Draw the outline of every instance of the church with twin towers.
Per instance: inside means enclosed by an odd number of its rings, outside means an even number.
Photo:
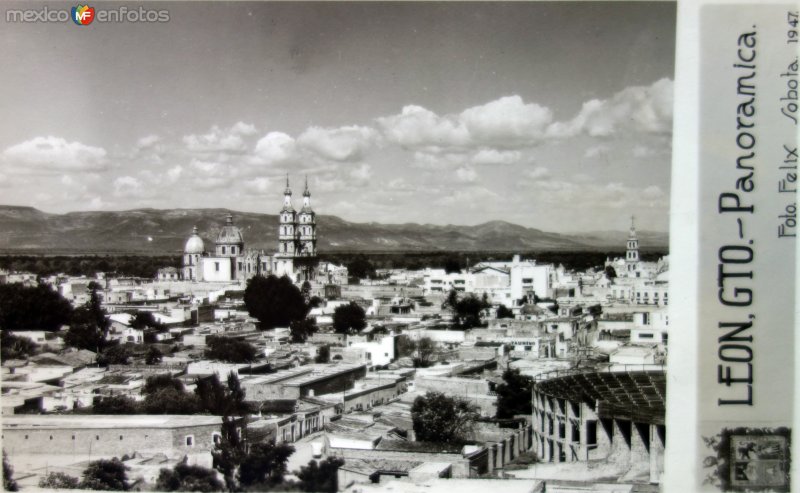
[[[306,181],[303,193],[302,206],[299,211],[295,210],[292,200],[292,192],[287,174],[283,205],[279,213],[277,252],[269,254],[262,250],[250,249],[246,248],[241,229],[235,225],[233,216],[228,214],[225,222],[218,234],[212,250],[208,250],[196,226],[185,244],[181,272],[183,280],[201,282],[231,282],[244,281],[256,275],[268,275],[287,276],[294,281],[313,279],[317,256],[316,216],[311,204],[311,194]]]

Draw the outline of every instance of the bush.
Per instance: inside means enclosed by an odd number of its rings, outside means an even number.
[[[83,474],[83,480],[80,484],[80,488],[85,489],[103,490],[126,491],[131,487],[128,483],[126,471],[130,469],[122,463],[117,457],[110,460],[103,459],[91,462]]]
[[[55,489],[77,489],[79,486],[79,478],[73,477],[61,472],[52,472],[41,478],[38,485],[40,488]]]
[[[224,484],[218,479],[215,471],[198,466],[181,463],[176,465],[173,469],[161,469],[156,484],[156,490],[161,491],[188,491],[207,492],[224,491]]]

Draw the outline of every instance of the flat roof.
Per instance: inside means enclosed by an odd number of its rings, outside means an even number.
[[[214,425],[222,425],[221,417],[217,416],[187,415],[12,415],[3,417],[2,424],[4,430],[21,429],[94,429],[117,428],[177,428],[193,426]]]

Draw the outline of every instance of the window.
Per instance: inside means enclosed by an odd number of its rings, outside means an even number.
[[[212,432],[212,440],[213,444],[217,445],[221,444],[221,434],[219,433],[214,432],[213,434]]]
[[[215,262],[214,265],[215,263],[215,271],[218,272],[220,271],[220,266],[219,262]]]
[[[119,437],[120,442],[121,441],[123,440],[123,436],[121,434]]]
[[[222,248],[222,253],[223,255],[226,254],[226,247],[224,246],[220,247]]]
[[[236,252],[236,248],[237,247],[233,246],[231,248],[231,254],[235,254]]]
[[[96,435],[96,440],[99,441],[100,440],[100,436],[98,435]]]
[[[193,435],[187,435],[185,438],[185,442],[186,446],[192,447],[194,443],[194,439]]]

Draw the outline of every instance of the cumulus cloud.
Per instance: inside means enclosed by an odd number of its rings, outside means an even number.
[[[104,148],[90,146],[77,142],[71,142],[59,137],[49,136],[47,137],[38,137],[10,146],[3,151],[3,160],[16,170],[33,173],[48,172],[80,172],[103,171],[107,169],[109,165],[106,157],[107,153]]]
[[[171,168],[166,172],[167,177],[170,182],[176,182],[181,176],[183,172],[183,167],[179,165]]]
[[[214,125],[208,133],[200,135],[192,134],[183,137],[183,141],[189,151],[202,153],[219,152],[243,152],[246,148],[246,144],[244,138],[255,134],[256,130],[254,125],[238,122],[229,128],[224,129]]]
[[[512,164],[520,161],[522,154],[518,151],[514,151],[491,149],[481,149],[471,157],[471,161],[475,164],[485,165],[502,164]]]
[[[441,117],[435,113],[422,107],[414,105],[404,106],[400,114],[385,117],[381,117],[376,120],[379,127],[387,139],[400,145],[405,148],[448,147],[467,146],[470,140],[468,131],[464,124],[453,117]]]
[[[607,137],[623,131],[627,131],[662,134],[671,132],[672,122],[673,82],[669,79],[664,78],[648,86],[635,86],[626,88],[606,100],[591,100],[584,103],[580,111],[571,121],[553,123],[548,129],[548,135],[558,137],[571,137],[582,133],[595,137]]]
[[[468,186],[463,188],[457,189],[454,193],[441,197],[433,202],[436,206],[456,206],[467,209],[474,209],[484,207],[486,200],[493,201],[499,199],[499,195],[495,192],[485,187],[477,186]]]
[[[464,110],[458,118],[467,129],[472,140],[477,143],[484,143],[502,146],[507,145],[530,145],[543,137],[547,127],[551,122],[553,118],[552,112],[547,108],[534,103],[525,103],[519,95],[503,97],[489,103]]]
[[[153,147],[161,141],[160,137],[156,135],[149,135],[141,138],[137,140],[136,147],[139,149],[147,149]]]
[[[323,158],[336,161],[357,161],[362,159],[365,153],[376,141],[378,137],[378,132],[372,128],[360,126],[348,126],[337,128],[329,128],[311,127],[305,130],[297,139],[297,144]]]
[[[290,136],[281,132],[270,132],[259,140],[255,147],[255,157],[257,162],[262,163],[271,164],[289,161],[295,158],[297,150],[295,140]]]
[[[465,167],[461,167],[456,170],[456,176],[460,182],[470,183],[476,181],[477,177],[477,173],[474,168],[466,166]]]

